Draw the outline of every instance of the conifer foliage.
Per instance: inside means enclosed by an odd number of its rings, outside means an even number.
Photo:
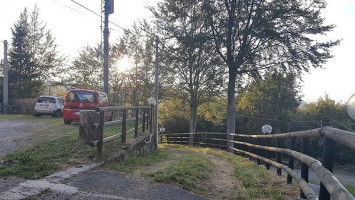
[[[40,93],[42,86],[45,81],[49,81],[56,77],[58,73],[57,72],[63,64],[64,58],[57,50],[57,46],[53,37],[50,31],[46,29],[46,25],[39,21],[39,15],[38,8],[36,7],[29,15],[26,7],[22,13],[21,13],[19,18],[12,28],[12,40],[9,53],[9,85],[11,89],[9,94],[10,98],[30,98],[37,97]]]

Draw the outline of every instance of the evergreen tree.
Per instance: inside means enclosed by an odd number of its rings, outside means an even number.
[[[39,21],[38,14],[38,9],[36,6],[30,16],[27,12],[27,8],[20,14],[20,18],[14,25],[12,29],[12,44],[9,53],[9,86],[12,90],[9,90],[9,98],[29,98],[37,97],[39,94],[44,81],[48,81],[56,76],[58,71],[63,64],[64,60],[63,56],[60,56],[56,48],[55,40],[52,36],[50,30],[46,31],[45,26]]]

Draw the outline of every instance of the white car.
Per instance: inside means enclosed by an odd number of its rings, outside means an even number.
[[[64,104],[64,98],[59,97],[47,96],[40,96],[35,106],[35,116],[48,115],[52,115],[53,117],[57,117],[62,116]]]

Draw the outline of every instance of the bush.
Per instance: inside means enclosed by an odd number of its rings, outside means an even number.
[[[9,104],[8,112],[12,114],[20,114],[33,115],[34,113],[34,108],[37,101],[37,99],[31,98],[27,99],[12,99],[10,106]]]

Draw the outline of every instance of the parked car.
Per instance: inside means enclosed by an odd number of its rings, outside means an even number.
[[[63,111],[63,116],[64,122],[65,124],[69,124],[73,121],[79,121],[80,119],[80,111],[83,110],[94,110],[98,107],[104,107],[108,106],[109,103],[107,94],[103,92],[99,91],[80,89],[72,89],[70,90],[69,90],[65,98],[65,103]],[[112,120],[113,113],[111,112],[105,112],[105,119],[109,121]]]
[[[48,115],[52,115],[53,117],[57,117],[62,116],[64,104],[64,98],[52,96],[40,96],[35,105],[35,116]]]

